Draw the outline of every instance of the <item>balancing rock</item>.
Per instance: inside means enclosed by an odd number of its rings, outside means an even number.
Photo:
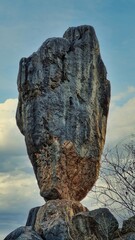
[[[83,26],[69,28],[64,34],[63,38],[48,38],[42,45],[37,52],[34,52],[29,58],[21,58],[18,76],[18,83],[19,99],[16,117],[18,126],[25,138],[28,154],[34,169],[41,195],[45,200],[58,199],[62,199],[75,200],[79,201],[83,199],[91,189],[98,177],[100,165],[100,160],[105,141],[107,117],[108,113],[110,97],[110,84],[106,76],[106,69],[100,55],[99,44],[93,27],[85,25]]]

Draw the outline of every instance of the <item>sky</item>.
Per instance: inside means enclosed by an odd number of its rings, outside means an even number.
[[[16,82],[17,78],[19,61],[22,57],[27,57],[37,50],[46,39],[50,37],[61,37],[68,27],[82,25],[86,24],[94,27],[99,41],[102,58],[106,66],[108,74],[108,78],[111,83],[111,102],[108,120],[108,124],[106,142],[106,146],[113,146],[122,140],[130,137],[130,135],[135,133],[135,49],[134,45],[135,41],[135,0],[45,0],[1,0],[0,3],[0,95],[0,240],[1,240],[11,231],[20,226],[25,224],[28,213],[31,208],[44,204],[44,202],[40,196],[37,185],[30,162],[27,155],[24,140],[16,125],[15,116],[18,95]],[[90,209],[94,208],[90,195],[84,199],[83,204]]]

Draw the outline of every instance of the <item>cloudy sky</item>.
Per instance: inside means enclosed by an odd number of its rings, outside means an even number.
[[[16,81],[18,70],[18,65],[20,58],[29,56],[32,52],[36,51],[46,38],[55,36],[61,37],[68,27],[86,24],[91,25],[95,28],[100,45],[101,54],[108,71],[108,78],[111,82],[112,90],[112,97],[108,125],[106,145],[113,145],[130,135],[135,133],[135,44],[135,0],[46,0],[1,0],[0,3],[0,94],[0,240],[12,230],[20,226],[25,224],[27,215],[30,208],[43,204],[43,201],[39,195],[39,191],[34,177],[32,168],[30,164],[27,156],[23,137],[20,133],[16,126],[15,119],[15,115],[17,103],[17,92]],[[88,197],[84,200],[84,204],[92,209],[92,200]]]

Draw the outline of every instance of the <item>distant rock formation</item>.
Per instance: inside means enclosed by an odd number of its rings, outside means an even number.
[[[46,40],[42,45],[37,52],[33,53],[30,57],[21,59],[18,77],[18,82],[19,100],[16,118],[18,127],[24,136],[29,157],[33,166],[40,190],[41,195],[46,200],[57,199],[82,200],[91,189],[98,177],[100,165],[100,160],[105,140],[107,119],[110,97],[110,84],[106,76],[106,69],[101,58],[100,54],[98,41],[93,27],[84,25],[85,26],[73,27],[69,28],[64,34],[63,38],[51,38]]]

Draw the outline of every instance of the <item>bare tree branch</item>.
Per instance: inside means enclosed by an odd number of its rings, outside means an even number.
[[[134,139],[126,143],[127,144],[122,143],[116,146],[115,148],[106,150],[104,154],[103,155],[102,164],[100,173],[100,177],[99,179],[102,184],[97,183],[92,190],[95,198],[96,198],[98,202],[109,208],[111,209],[109,210],[114,210],[118,213],[117,214],[121,216],[126,213],[130,216],[135,215],[135,137],[133,134],[134,138]]]

